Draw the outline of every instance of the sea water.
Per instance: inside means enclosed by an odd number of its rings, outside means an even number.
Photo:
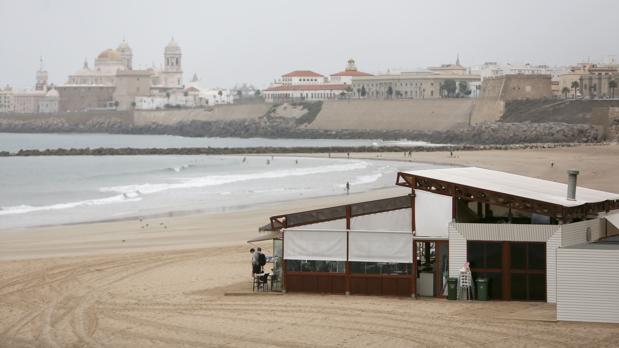
[[[180,212],[218,212],[243,209],[261,204],[329,195],[346,195],[346,182],[350,183],[350,193],[360,192],[393,186],[397,171],[437,167],[427,164],[370,160],[314,158],[275,156],[202,156],[198,155],[178,156],[153,155],[149,156],[74,156],[8,157],[0,158],[0,229],[31,226],[122,219]]]

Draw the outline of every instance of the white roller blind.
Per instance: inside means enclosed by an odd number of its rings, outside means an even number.
[[[349,237],[349,261],[383,262],[412,263],[412,234],[409,232],[369,232],[351,231]]]
[[[286,230],[284,233],[284,259],[305,260],[342,261],[346,261],[346,231],[310,230]]]
[[[411,211],[411,208],[402,209],[354,217],[351,220],[351,230],[375,231],[373,230],[382,231],[391,231],[412,232],[411,227],[412,222],[411,215]]]
[[[452,197],[420,190],[415,190],[415,224],[417,236],[425,236],[448,237],[448,225],[452,220]]]

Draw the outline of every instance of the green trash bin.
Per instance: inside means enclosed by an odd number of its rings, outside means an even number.
[[[458,279],[456,278],[449,278],[448,281],[448,300],[457,300],[457,287]]]
[[[484,278],[478,278],[476,282],[477,298],[478,300],[483,301],[487,301],[488,299],[488,279]]]

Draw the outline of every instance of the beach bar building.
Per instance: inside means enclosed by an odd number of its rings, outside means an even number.
[[[290,292],[445,297],[447,278],[459,276],[459,271],[466,262],[470,263],[473,279],[487,278],[490,299],[557,302],[566,299],[564,313],[572,315],[568,320],[580,320],[583,309],[572,309],[574,296],[587,297],[586,293],[574,295],[573,286],[584,286],[583,291],[594,284],[583,285],[572,264],[583,260],[571,250],[577,245],[596,255],[596,250],[613,248],[603,243],[619,236],[619,194],[594,190],[576,186],[576,171],[570,171],[567,184],[474,167],[441,168],[397,173],[396,185],[410,189],[409,195],[270,217],[271,229],[278,232],[281,239],[277,253],[283,256],[281,271],[284,290]],[[607,295],[617,301],[617,289],[600,289],[599,286],[617,286],[619,277],[619,247],[613,253],[599,253],[599,257],[582,256],[601,278],[592,294]],[[613,315],[619,320],[619,303]],[[613,259],[614,268],[609,266],[608,259]],[[614,283],[603,280],[614,276]],[[586,273],[581,266],[577,272]]]

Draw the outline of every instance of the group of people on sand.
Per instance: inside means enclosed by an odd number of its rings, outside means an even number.
[[[261,251],[263,250],[259,247],[258,246],[257,250],[253,248],[250,249],[250,253],[252,254],[252,276],[255,276],[256,274],[260,274],[264,273],[263,267],[265,266],[267,260],[266,255]]]

